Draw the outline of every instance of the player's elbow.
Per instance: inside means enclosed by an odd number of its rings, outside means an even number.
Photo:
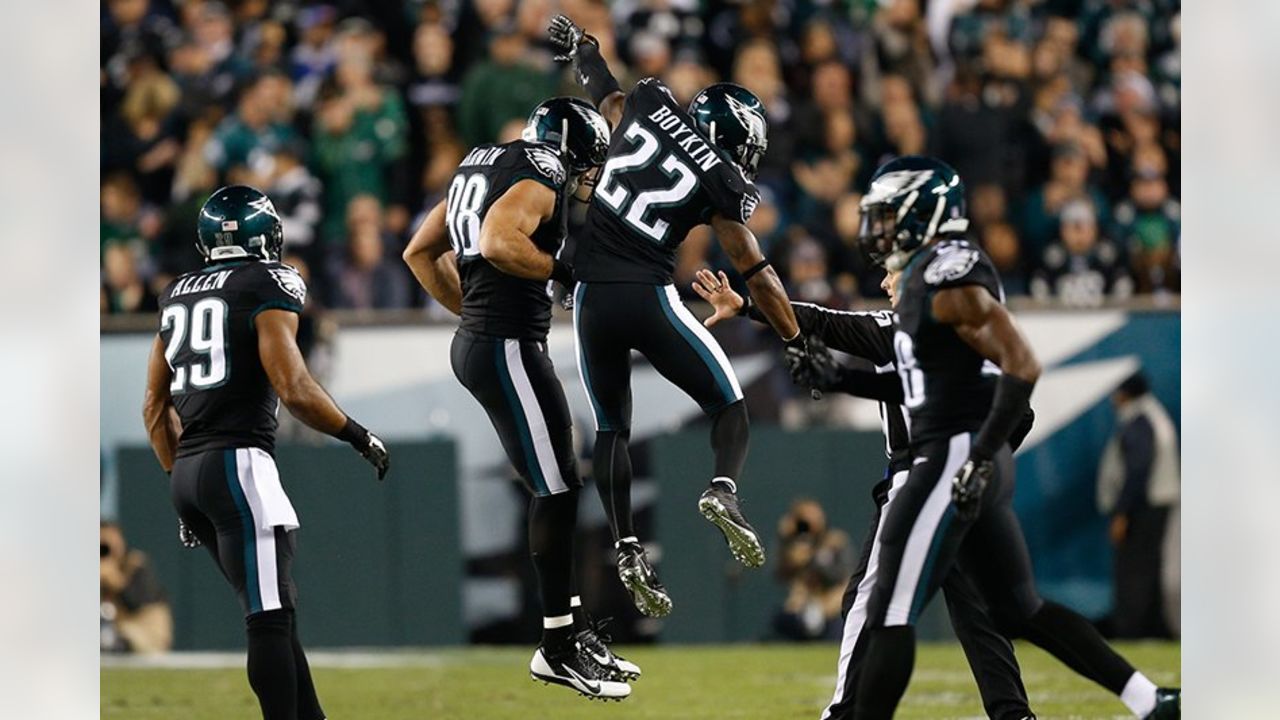
[[[478,243],[481,256],[492,263],[502,263],[511,257],[511,244],[508,240],[508,233],[501,229],[490,229],[486,228],[481,231]]]

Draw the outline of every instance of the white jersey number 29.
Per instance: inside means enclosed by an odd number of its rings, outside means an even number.
[[[665,176],[674,180],[669,187],[638,192],[624,210],[630,195],[627,188],[617,181],[616,175],[648,166],[661,149],[657,136],[634,120],[623,133],[625,139],[640,142],[635,149],[611,159],[602,167],[595,193],[596,197],[632,227],[654,242],[663,243],[668,235],[669,223],[659,218],[647,222],[645,216],[650,209],[679,205],[689,197],[698,185],[697,176],[691,168],[673,154],[667,154],[658,166]]]
[[[165,307],[161,321],[161,331],[173,329],[164,353],[172,372],[171,393],[180,394],[189,390],[208,390],[223,384],[229,375],[225,340],[226,336],[227,304],[217,297],[207,297],[196,302],[189,311],[185,305],[176,304]],[[185,343],[194,354],[206,356],[207,361],[175,365],[176,358]]]

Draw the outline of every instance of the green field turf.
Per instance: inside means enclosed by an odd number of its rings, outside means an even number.
[[[646,675],[634,684],[632,697],[620,703],[589,702],[566,690],[530,681],[526,670],[530,651],[488,648],[372,656],[315,654],[315,679],[325,710],[333,720],[461,720],[600,719],[816,720],[833,690],[836,649],[834,645],[784,646],[746,646],[623,648],[621,652],[642,666]],[[182,669],[107,666],[101,672],[101,717],[122,720],[233,720],[259,717],[242,668]],[[898,718],[980,718],[983,713],[962,653],[957,645],[922,645],[918,654],[915,674]],[[1107,692],[1074,675],[1040,650],[1023,644],[1017,648],[1033,708],[1041,718],[1130,718],[1123,706]],[[1120,645],[1122,652],[1159,685],[1180,684],[1180,647],[1170,642]]]

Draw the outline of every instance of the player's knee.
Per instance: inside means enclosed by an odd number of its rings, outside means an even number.
[[[1032,618],[1044,604],[1034,588],[1015,588],[1007,597],[991,604],[992,616],[998,630],[1007,637],[1022,637],[1026,635]]]
[[[284,635],[288,636],[292,632],[293,610],[285,608],[254,613],[249,615],[245,618],[246,630],[250,638]]]

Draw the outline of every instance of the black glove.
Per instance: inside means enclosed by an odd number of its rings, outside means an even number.
[[[957,516],[964,521],[975,520],[980,510],[982,496],[994,472],[994,460],[970,457],[952,480],[952,501],[956,508]]]
[[[809,388],[814,399],[820,399],[822,389],[831,387],[838,381],[838,367],[833,357],[823,341],[817,336],[806,337],[801,334],[786,343],[783,359],[789,373],[796,384]]]
[[[552,18],[548,30],[548,35],[553,48],[559,53],[552,58],[558,62],[570,62],[574,59],[578,48],[584,41],[599,44],[594,38],[586,34],[584,30],[563,14],[558,14]]]
[[[184,547],[189,548],[197,548],[202,546],[202,542],[195,534],[185,523],[181,518],[179,518],[178,533],[179,540]]]
[[[561,285],[564,291],[559,302],[562,308],[567,311],[571,311],[574,306],[574,293],[576,285],[574,278],[572,266],[557,257],[554,261],[550,279]]]
[[[376,469],[378,480],[383,480],[389,468],[389,453],[383,441],[349,417],[343,429],[338,433],[337,437],[347,442]]]

